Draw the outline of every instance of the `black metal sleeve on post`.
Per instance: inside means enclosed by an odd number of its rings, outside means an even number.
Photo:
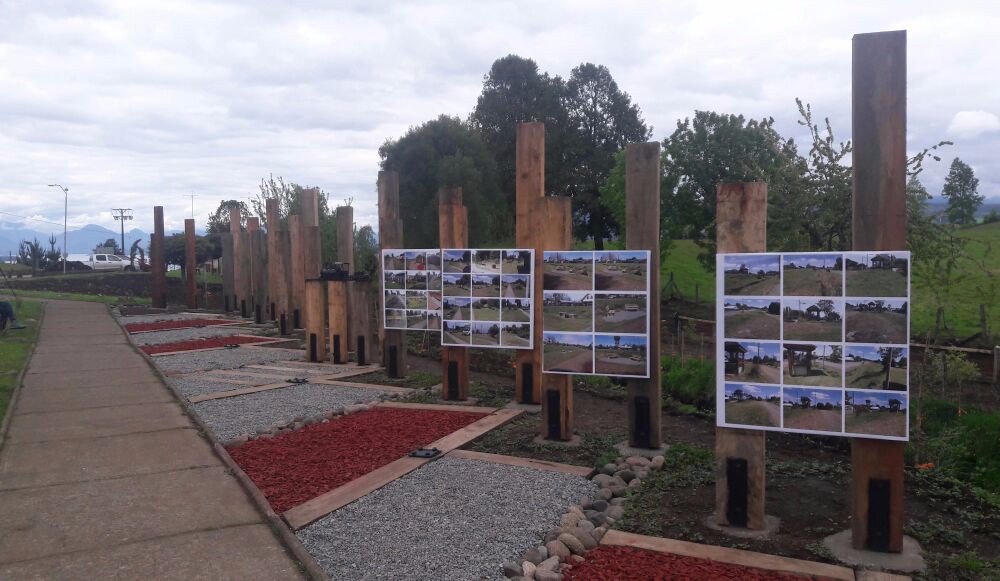
[[[746,459],[740,458],[726,458],[726,464],[728,491],[728,498],[726,518],[729,526],[747,528],[748,518],[748,463]]]

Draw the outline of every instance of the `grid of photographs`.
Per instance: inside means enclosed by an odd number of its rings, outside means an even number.
[[[533,311],[532,307],[534,251],[518,249],[443,249],[441,341],[443,345],[453,346],[514,349],[531,349],[533,345]]]
[[[717,255],[717,422],[718,426],[908,441],[910,252],[859,252],[724,254]]]
[[[649,377],[648,331],[649,327],[649,251],[546,251],[543,257],[543,371],[547,373],[636,377]]]
[[[392,249],[382,251],[382,275],[384,298],[384,328],[389,329],[398,329],[420,331],[439,331],[441,327],[442,301],[442,272],[441,251],[437,249]]]

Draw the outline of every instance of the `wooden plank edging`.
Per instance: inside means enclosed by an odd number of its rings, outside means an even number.
[[[512,456],[457,449],[448,453],[448,457],[471,460],[478,460],[495,463],[574,475],[586,478],[593,472],[593,468]]]
[[[471,406],[456,404],[451,405],[447,404],[406,403],[398,402],[384,402],[379,406],[386,407],[439,411],[456,411],[463,412],[491,414],[498,411],[497,408],[489,407]]]
[[[283,383],[274,383],[238,389],[215,392],[187,398],[190,403],[197,403],[212,400],[251,394],[266,391],[287,387],[301,384]]]

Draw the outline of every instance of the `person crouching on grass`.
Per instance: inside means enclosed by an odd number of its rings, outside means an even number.
[[[24,325],[17,321],[13,307],[9,302],[4,301],[0,301],[0,331],[6,328],[9,320],[11,330],[12,329],[18,330],[27,328]]]

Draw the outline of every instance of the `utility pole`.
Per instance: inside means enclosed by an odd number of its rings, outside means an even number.
[[[59,187],[64,193],[64,234],[63,257],[63,274],[66,274],[68,249],[67,244],[67,232],[68,210],[68,188],[58,184],[49,184],[48,187]]]
[[[128,208],[113,208],[112,211],[114,219],[120,222],[121,228],[121,249],[123,254],[125,253],[124,228],[124,221],[133,219],[132,209]]]
[[[198,196],[194,194],[191,194],[183,196],[191,198],[191,219],[194,219],[194,198]]]

